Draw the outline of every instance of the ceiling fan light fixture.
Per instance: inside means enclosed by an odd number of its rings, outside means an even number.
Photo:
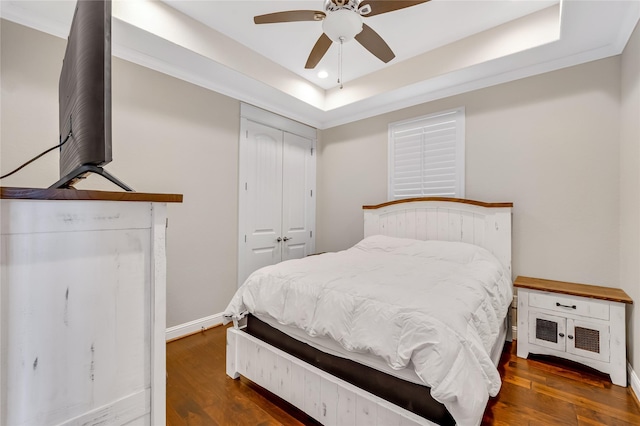
[[[362,31],[363,25],[362,19],[360,15],[350,10],[345,10],[343,9],[328,13],[322,23],[323,31],[332,41],[337,42],[341,41],[346,42],[352,40],[356,35]]]

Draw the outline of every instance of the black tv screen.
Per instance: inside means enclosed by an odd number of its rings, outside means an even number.
[[[80,0],[77,4],[71,27],[59,82],[59,121],[60,136],[62,140],[73,130],[73,136],[61,147],[60,158],[60,176],[64,177],[82,165],[89,164],[101,166],[112,161],[111,130],[111,1]]]
[[[112,161],[111,112],[111,0],[78,0],[70,30],[59,82],[59,118],[60,140],[63,141],[71,134],[67,141],[60,147],[60,180],[51,188],[68,188],[89,173],[98,173],[127,190],[132,190],[101,168]]]

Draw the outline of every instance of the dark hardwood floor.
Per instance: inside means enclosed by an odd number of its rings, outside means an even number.
[[[507,344],[499,366],[503,384],[499,396],[491,399],[484,415],[483,425],[640,425],[640,407],[631,389],[612,385],[608,377],[580,365],[548,357],[537,357],[525,360],[516,357],[515,344]],[[172,426],[187,425],[317,425],[318,423],[290,405],[245,379],[231,380],[225,373],[225,327],[220,326],[167,344],[167,424]]]

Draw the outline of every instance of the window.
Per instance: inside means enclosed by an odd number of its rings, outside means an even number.
[[[396,123],[389,124],[389,200],[415,197],[434,196],[464,198],[464,148],[465,112],[463,107]]]

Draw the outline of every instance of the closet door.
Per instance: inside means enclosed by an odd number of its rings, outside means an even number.
[[[313,190],[315,186],[315,171],[313,159],[313,141],[300,136],[285,132],[283,139],[283,197],[282,201],[283,207],[282,223],[283,235],[282,260],[300,258],[312,253],[311,248],[315,209],[313,202]]]
[[[250,273],[264,266],[270,265],[281,261],[281,250],[282,224],[282,166],[283,154],[282,131],[248,120],[242,119],[246,136],[245,157],[246,174],[244,182],[245,203],[244,214],[244,232],[246,240],[244,253],[245,259],[245,272],[242,281],[247,278]]]
[[[315,157],[316,129],[246,104],[241,104],[241,127],[239,145],[239,193],[238,286],[242,285],[251,273],[260,268],[285,260],[304,257],[315,252]]]

